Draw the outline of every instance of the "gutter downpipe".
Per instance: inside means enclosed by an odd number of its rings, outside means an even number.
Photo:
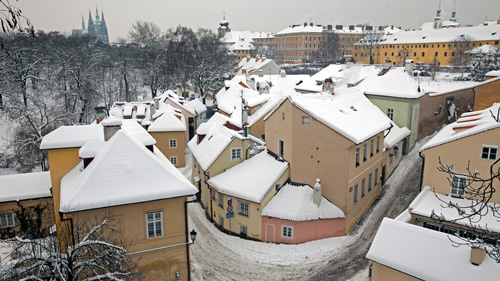
[[[425,158],[422,153],[423,152],[419,151],[419,155],[422,159],[422,163],[420,179],[420,193],[422,190],[423,178],[425,162]]]

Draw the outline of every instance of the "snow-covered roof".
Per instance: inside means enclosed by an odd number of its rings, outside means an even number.
[[[82,161],[61,179],[61,203],[60,212],[73,212],[99,208],[137,203],[193,195],[198,191],[160,152],[153,153],[137,140],[126,130],[118,130],[99,152],[91,163],[84,170]]]
[[[186,127],[183,115],[178,116],[182,119],[179,119],[177,115],[172,111],[165,111],[160,117],[156,118],[153,122],[148,128],[148,132],[156,132],[179,131],[186,131]]]
[[[309,24],[305,26],[303,25],[293,25],[275,34],[275,36],[278,35],[282,35],[300,33],[322,33],[324,29],[323,26],[319,25],[312,25],[312,26]]]
[[[257,203],[261,203],[264,198],[269,191],[274,188],[275,184],[288,168],[288,163],[279,161],[267,154],[267,150],[262,152],[249,159],[244,161],[237,165],[216,176],[209,179],[207,183],[221,193]]]
[[[238,71],[235,73],[240,74],[249,73],[253,73],[257,71],[263,67],[269,64],[275,63],[274,60],[265,58],[255,57],[257,58],[242,58],[242,59],[239,63],[236,69]]]
[[[253,38],[254,36],[252,32],[248,31],[231,31],[226,33],[224,37],[220,39],[227,47],[230,51],[241,50],[251,50],[255,49],[254,45],[253,44]]]
[[[471,221],[473,222],[473,226],[479,229],[486,229],[492,232],[500,233],[500,223],[491,211],[485,213],[481,216],[477,215],[470,220],[466,219],[459,219],[461,218],[458,214],[456,208],[447,208],[445,202],[449,202],[468,209],[474,203],[473,200],[462,198],[456,198],[448,195],[438,194],[432,191],[429,186],[425,186],[419,194],[410,205],[409,208],[413,214],[419,215],[430,218],[436,216],[445,221],[452,221],[457,224],[471,227]],[[498,208],[498,204],[488,203],[490,207]]]
[[[207,108],[199,99],[195,98],[194,98],[187,101],[187,104],[192,106],[194,109],[197,115],[198,115],[202,113],[207,111]]]
[[[274,37],[273,33],[269,32],[255,32],[252,34],[252,38],[255,39],[260,39],[264,38],[269,39],[275,38]]]
[[[79,149],[79,157],[83,159],[84,158],[91,158],[95,157],[100,150],[105,146],[106,142],[104,141],[90,141],[85,144]]]
[[[358,144],[390,127],[390,120],[373,104],[364,96],[362,92],[351,87],[333,95],[328,93],[312,94],[306,94],[289,97],[293,104],[313,117],[355,143]]]
[[[421,151],[440,145],[463,138],[489,130],[500,127],[500,122],[498,122],[492,117],[492,113],[496,114],[500,107],[500,103],[495,103],[489,108],[477,111],[463,113],[461,117],[455,122],[446,126],[439,132],[420,149]]]
[[[481,25],[479,26],[469,27],[451,28],[424,30],[399,32],[387,37],[387,39],[380,44],[415,44],[438,43],[443,42],[448,43],[460,38],[467,37],[471,37],[472,41],[494,41],[499,39],[500,29],[500,25],[485,26]]]
[[[262,216],[264,216],[286,220],[295,221],[306,221],[324,219],[344,218],[345,216],[343,212],[336,206],[323,197],[321,197],[320,205],[318,207],[313,201],[313,189],[309,186],[298,186],[290,184],[285,184],[280,190],[270,201],[262,211]]]
[[[403,67],[393,67],[388,72],[383,75],[373,74],[370,75],[360,83],[358,87],[366,94],[382,96],[405,98],[419,98],[424,95],[424,90],[420,88],[418,82],[406,72]]]
[[[142,143],[143,145],[148,146],[156,144],[156,140],[140,125],[138,124],[136,120],[124,119],[122,122],[121,130],[122,130],[126,131],[138,141]]]
[[[197,134],[188,142],[188,146],[194,156],[200,165],[202,169],[206,171],[231,142],[235,138],[243,138],[238,133],[221,125],[211,122],[209,121],[200,125],[197,130]],[[206,135],[199,144],[198,142],[198,135]]]
[[[465,53],[474,54],[494,54],[498,52],[500,50],[488,44],[487,44],[479,47],[477,47]]]
[[[187,102],[184,98],[179,96],[171,90],[167,90],[167,91],[158,96],[159,100],[162,102],[166,102],[166,100],[170,100],[175,105],[186,111],[196,117],[197,113],[197,112],[195,108],[195,104]]]
[[[398,271],[422,280],[497,280],[500,272],[497,264],[493,259],[486,255],[482,264],[478,266],[473,265],[470,261],[470,246],[465,246],[455,247],[447,234],[387,218],[384,218],[379,228],[366,257],[373,261]]]
[[[48,149],[69,148],[80,147],[89,141],[95,141],[104,140],[103,127],[99,124],[92,124],[90,125],[62,126],[44,136],[41,142],[40,149]]]
[[[386,148],[390,148],[392,147],[409,135],[410,135],[411,131],[406,127],[401,128],[398,126],[391,120],[392,127],[390,129],[386,130],[386,134],[384,138],[384,147]],[[387,135],[387,131],[389,131],[388,133]]]
[[[121,119],[130,119],[147,120],[151,120],[151,106],[155,103],[152,101],[137,101],[135,102],[115,102],[112,106],[109,111],[109,116],[114,116]]]
[[[34,173],[17,174],[0,176],[0,202],[5,202],[21,200],[25,200],[48,197],[52,196],[50,189],[51,185],[50,172],[36,172]]]

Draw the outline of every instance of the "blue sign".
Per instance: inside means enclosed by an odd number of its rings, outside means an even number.
[[[230,212],[226,213],[226,218],[228,219],[234,217],[234,212]]]
[[[229,199],[228,200],[228,205],[232,205],[232,198],[231,198]]]

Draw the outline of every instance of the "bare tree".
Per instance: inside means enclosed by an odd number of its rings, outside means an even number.
[[[368,29],[366,25],[363,31],[363,37],[357,44],[356,42],[357,47],[361,49],[363,54],[369,58],[370,64],[375,64],[375,58],[379,52],[379,46],[384,34],[382,32],[375,29]]]
[[[340,48],[340,44],[339,35],[332,30],[324,30],[323,32],[322,41],[320,41],[318,49],[312,53],[311,57],[311,61],[317,62],[321,62],[332,63],[341,57]]]
[[[119,236],[119,231],[114,227],[111,219],[107,217],[95,223],[91,220],[79,221],[74,224],[61,224],[64,235],[35,238],[17,237],[12,241],[17,245],[11,255],[12,260],[0,268],[0,279],[5,280],[15,279],[30,280],[65,280],[69,281],[84,280],[132,280],[141,276],[132,272],[134,264],[127,259],[125,247],[118,246]],[[67,238],[74,241],[60,241]]]
[[[9,0],[0,0],[0,25],[2,29],[3,33],[8,33],[12,31],[26,32],[30,33],[34,36],[34,27],[26,17],[24,17],[21,10],[10,4]],[[25,23],[26,27],[24,26],[23,22]]]
[[[472,42],[474,38],[466,34],[463,34],[456,37],[452,42],[452,56],[451,63],[456,66],[467,66],[471,59],[471,56],[469,52],[472,48]]]

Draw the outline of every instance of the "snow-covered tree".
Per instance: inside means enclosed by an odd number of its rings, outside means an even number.
[[[100,280],[132,280],[141,276],[133,271],[134,264],[127,259],[126,250],[117,244],[118,229],[114,228],[110,218],[105,218],[96,224],[83,223],[79,221],[74,224],[63,224],[69,228],[62,228],[67,232],[59,234],[59,241],[57,236],[48,236],[43,238],[31,239],[23,237],[17,237],[11,241],[15,246],[14,250],[11,255],[11,261],[3,265],[0,269],[0,280],[61,280],[70,281],[83,280],[87,281]],[[60,241],[66,237],[72,237],[68,234],[74,235],[72,241]],[[70,227],[74,227],[72,231]]]
[[[26,32],[34,34],[34,27],[27,18],[23,16],[22,11],[18,8],[10,4],[9,0],[0,0],[0,24],[2,33],[7,33],[13,31]]]
[[[478,54],[474,55],[474,56],[469,64],[470,69],[470,73],[469,78],[474,81],[485,81],[485,74],[490,71],[495,70],[500,70],[500,49],[497,49],[497,51],[487,54]]]

